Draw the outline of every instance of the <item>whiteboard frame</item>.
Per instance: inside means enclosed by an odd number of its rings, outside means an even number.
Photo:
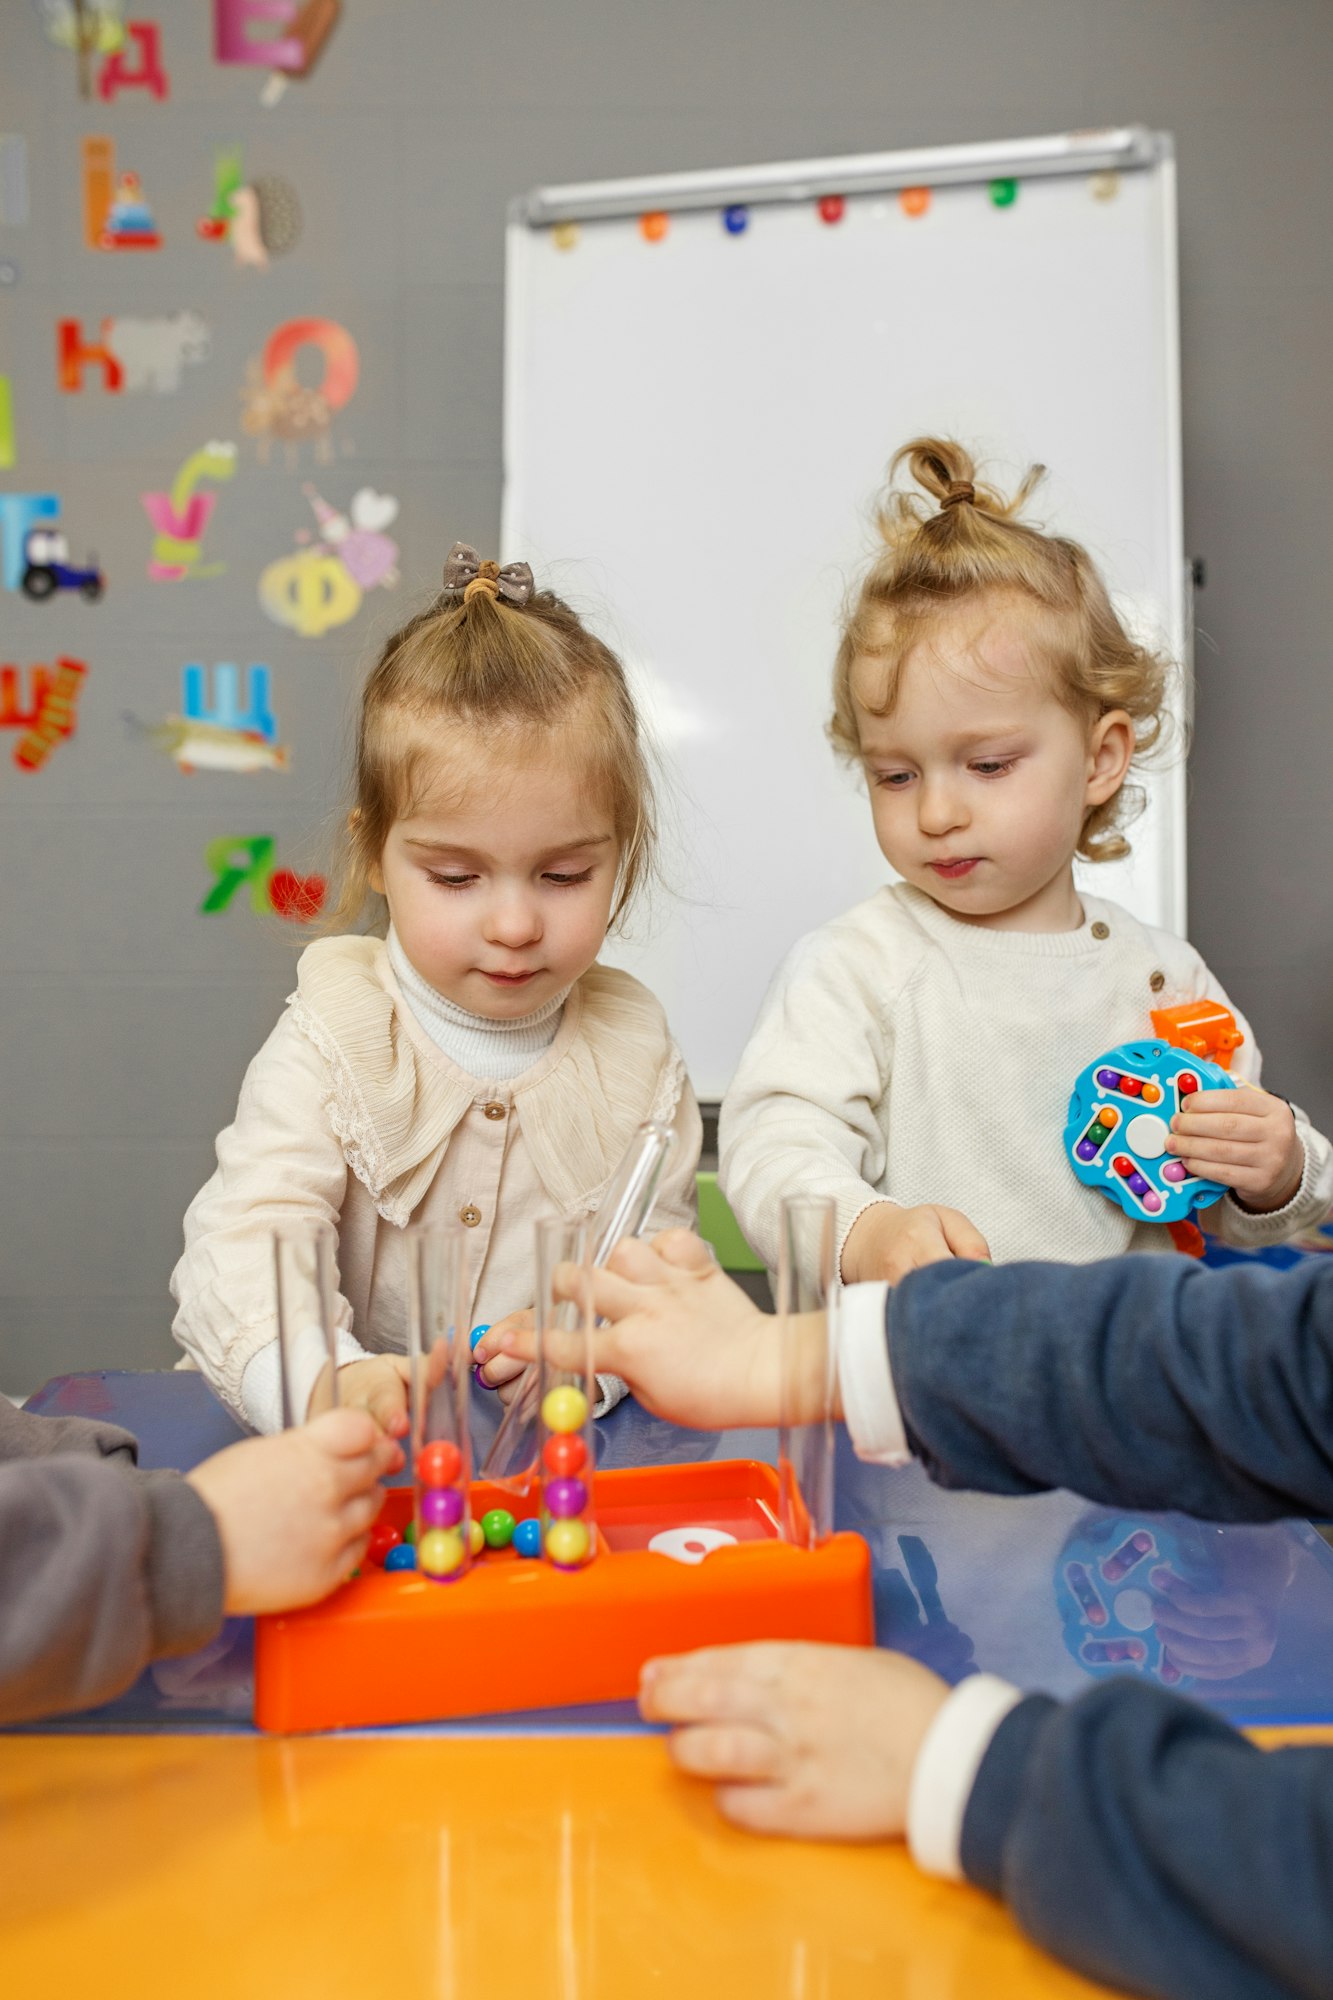
[[[528,326],[527,253],[533,237],[561,223],[768,202],[806,202],[825,193],[856,195],[920,185],[968,185],[1003,178],[1148,171],[1159,175],[1162,205],[1163,357],[1167,420],[1165,501],[1178,589],[1168,606],[1167,644],[1181,671],[1181,722],[1187,744],[1194,698],[1192,573],[1184,552],[1177,203],[1174,146],[1171,134],[1131,125],[1103,130],[994,142],[535,188],[510,203],[506,230],[501,548],[512,555],[514,524],[523,515],[519,443],[526,430],[523,355]],[[1186,761],[1184,754],[1155,776],[1155,807],[1169,841],[1164,890],[1164,926],[1183,938],[1187,933]]]

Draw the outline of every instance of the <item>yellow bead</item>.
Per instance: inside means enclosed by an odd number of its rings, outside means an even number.
[[[562,1386],[549,1390],[542,1403],[541,1413],[548,1432],[567,1433],[579,1429],[585,1422],[588,1411],[587,1398],[581,1390],[572,1386]]]
[[[579,238],[579,231],[577,225],[566,222],[555,225],[551,235],[555,247],[560,250],[570,250],[576,246]]]
[[[486,1545],[485,1537],[480,1522],[473,1516],[469,1521],[469,1533],[471,1554],[475,1557],[481,1553]]]
[[[574,1518],[554,1521],[546,1530],[545,1543],[546,1553],[553,1562],[570,1567],[583,1563],[589,1554],[590,1542],[589,1530],[583,1521]]]
[[[426,1574],[438,1577],[451,1575],[463,1563],[465,1552],[462,1534],[458,1529],[434,1529],[419,1537],[417,1549],[418,1568]]]

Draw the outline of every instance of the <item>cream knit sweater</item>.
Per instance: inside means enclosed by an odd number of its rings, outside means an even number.
[[[1151,1036],[1150,1010],[1209,996],[1230,1004],[1194,948],[1167,933],[1148,928],[1115,904],[1083,895],[1084,921],[1075,932],[1028,934],[965,925],[915,888],[900,884],[885,889],[799,942],[779,969],[722,1108],[720,1182],[749,1242],[771,1267],[777,1262],[779,1199],[796,1192],[834,1197],[839,1251],[853,1222],[872,1202],[937,1203],[962,1210],[984,1235],[997,1262],[1028,1258],[1082,1262],[1132,1251],[1171,1251],[1167,1230],[1128,1219],[1114,1202],[1078,1182],[1064,1155],[1063,1135],[1071,1089],[1081,1069],[1118,1043]],[[1295,1110],[1306,1161],[1301,1187],[1286,1208],[1267,1216],[1248,1215],[1229,1194],[1202,1214],[1205,1225],[1234,1246],[1250,1247],[1282,1240],[1326,1216],[1333,1198],[1330,1144]],[[1261,1060],[1250,1029],[1237,1012],[1245,1041],[1233,1060],[1232,1075],[1257,1083]]]
[[[232,1407],[258,1421],[241,1396],[247,1363],[277,1337],[269,1231],[307,1219],[329,1222],[337,1229],[340,1294],[335,1312],[343,1361],[365,1352],[403,1351],[406,1341],[404,1225],[463,1221],[470,1232],[470,1321],[491,1321],[534,1302],[534,1222],[545,1216],[592,1214],[638,1124],[650,1117],[674,1123],[677,1139],[655,1212],[660,1226],[693,1225],[701,1127],[697,1105],[658,1001],[623,971],[594,965],[570,990],[554,1040],[520,1076],[496,1081],[472,1077],[441,1052],[404,1002],[381,940],[343,936],[314,943],[302,956],[290,1006],[246,1073],[235,1120],[217,1139],[217,1169],[185,1215],[185,1250],[173,1273],[174,1336]]]

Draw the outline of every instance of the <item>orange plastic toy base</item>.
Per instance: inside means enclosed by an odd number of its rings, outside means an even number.
[[[854,1645],[873,1643],[869,1551],[859,1536],[840,1533],[813,1551],[777,1540],[778,1478],[775,1468],[747,1460],[599,1472],[593,1480],[598,1552],[582,1571],[564,1572],[510,1550],[486,1551],[456,1583],[438,1583],[417,1573],[369,1567],[323,1603],[292,1613],[261,1617],[256,1623],[255,1720],[265,1731],[304,1732],[563,1706],[633,1697],[643,1662],[656,1654],[755,1638],[813,1639]],[[651,1534],[706,1525],[721,1527],[738,1538],[690,1564],[646,1547]],[[537,1495],[523,1502],[498,1487],[472,1487],[473,1516],[500,1505],[521,1518],[537,1511]],[[412,1515],[412,1489],[390,1489],[382,1517],[403,1528]]]

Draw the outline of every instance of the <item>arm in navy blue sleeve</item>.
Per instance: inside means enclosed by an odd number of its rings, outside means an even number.
[[[1202,1708],[1150,1685],[1126,1679],[1101,1684],[1066,1706],[1032,1696],[1004,1717],[981,1764],[964,1816],[960,1860],[969,1879],[1005,1900],[1023,1929],[1044,1948],[1089,1976],[1158,2000],[1328,2000],[1333,1987],[1333,1749],[1300,1746],[1264,1753]]]
[[[995,1269],[954,1260],[913,1272],[889,1295],[888,1332],[892,1375],[909,1443],[937,1484],[1018,1495],[1062,1486],[1104,1503],[1183,1511],[1208,1520],[1267,1520],[1297,1513],[1333,1517],[1333,1259],[1322,1258],[1282,1271],[1242,1265],[1211,1271],[1186,1258],[1144,1256],[1091,1265],[1017,1264]]]

